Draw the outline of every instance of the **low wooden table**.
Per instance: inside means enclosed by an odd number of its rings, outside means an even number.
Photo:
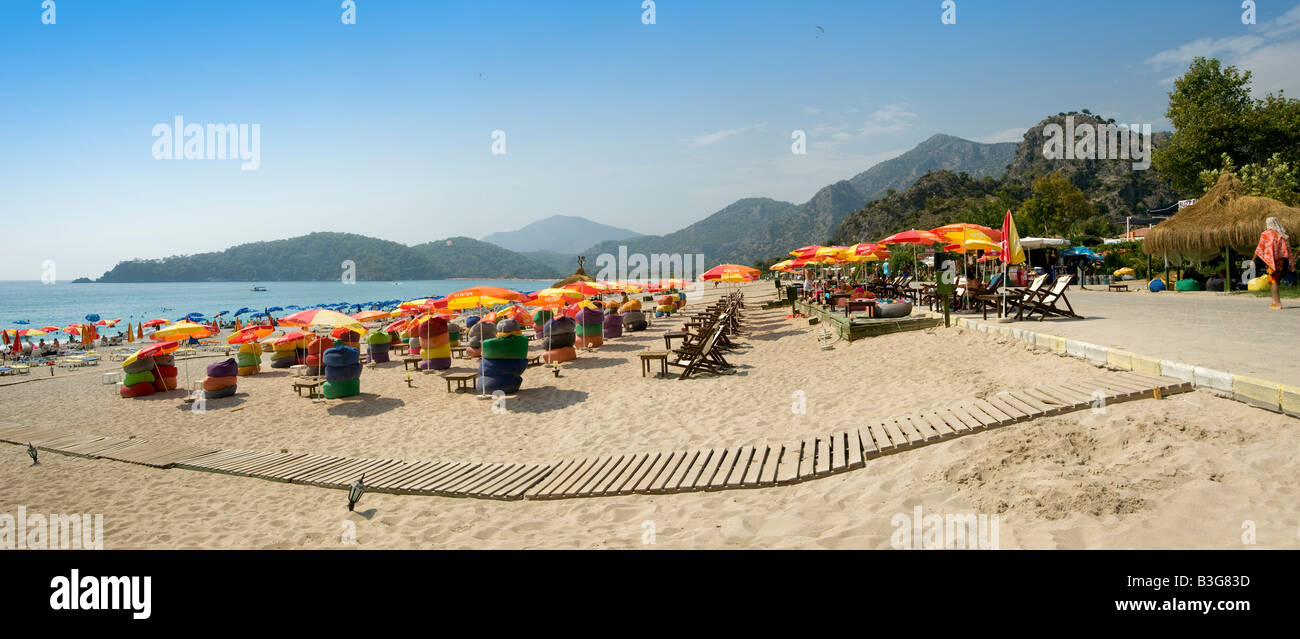
[[[457,358],[466,358],[466,351],[467,347],[463,346],[457,346],[451,348],[452,357]]]
[[[447,381],[447,386],[449,394],[453,390],[451,385],[453,381],[457,383],[456,391],[468,388],[474,391],[474,383],[478,377],[478,372],[467,372],[463,373],[449,373],[443,376]]]
[[[869,317],[875,317],[875,300],[848,300],[844,305],[846,317],[850,317],[854,309],[866,311]]]
[[[1108,285],[1108,292],[1113,291],[1127,292],[1130,290],[1128,285],[1124,283],[1112,283]]]
[[[292,385],[297,394],[301,397],[303,389],[308,389],[308,398],[314,398],[319,394],[320,388],[323,384],[323,380],[312,378],[306,378],[293,381]]]
[[[392,343],[391,350],[396,351],[400,355],[404,355],[408,348],[409,348],[409,344],[405,342],[395,342],[397,343]]]
[[[540,366],[542,363],[542,355],[536,355],[528,358],[528,366]]]
[[[663,337],[665,342],[666,349],[670,351],[672,350],[671,341],[674,338],[680,338],[684,340],[690,335],[687,331],[672,331],[663,333]]]
[[[651,371],[651,363],[656,360],[660,361],[661,369],[661,373],[666,376],[669,373],[667,359],[669,351],[646,351],[638,353],[642,367],[642,376],[644,377]]]
[[[412,365],[415,365],[417,370],[419,370],[419,362],[421,361],[421,357],[415,356],[413,357],[405,357],[402,359],[404,366],[404,370],[409,370]]]

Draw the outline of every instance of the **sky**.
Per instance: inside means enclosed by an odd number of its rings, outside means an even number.
[[[656,0],[652,24],[644,0],[537,1],[355,0],[355,24],[344,24],[344,0],[169,2],[146,0],[0,0],[0,220],[6,227],[0,280],[36,280],[52,261],[60,280],[100,275],[120,260],[214,251],[239,243],[286,238],[321,230],[357,233],[412,244],[461,235],[479,237],[555,214],[575,215],[644,233],[670,233],[745,197],[765,196],[802,204],[822,186],[848,178],[940,132],[982,142],[1014,141],[1049,114],[1080,109],[1166,131],[1167,93],[1194,55],[1211,55],[1253,71],[1256,92],[1300,93],[1300,1],[1257,0],[1255,24],[1244,24],[1241,0],[1093,0],[1083,12],[1064,2],[956,0],[955,24],[944,24],[942,0],[760,1]],[[259,128],[258,166],[242,171],[240,159],[160,160],[156,127],[180,116],[186,124],[243,124]],[[791,153],[793,132],[806,135],[806,154]]]

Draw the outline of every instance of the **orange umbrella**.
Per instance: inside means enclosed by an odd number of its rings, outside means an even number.
[[[577,281],[564,286],[563,288],[579,292],[585,295],[600,295],[610,292],[609,288],[603,284],[583,281]]]
[[[933,233],[943,236],[952,242],[963,243],[967,233],[981,233],[993,242],[1001,242],[1001,232],[992,228],[980,225],[968,223],[956,223],[939,227],[932,230]]]
[[[226,340],[228,344],[242,344],[255,341],[263,338],[275,331],[276,327],[269,325],[253,325],[242,329],[229,336]]]
[[[477,286],[451,293],[442,299],[446,301],[446,308],[450,310],[458,310],[486,306],[493,306],[524,299],[524,295],[516,291],[499,287],[485,286]]]
[[[219,331],[210,326],[186,321],[180,321],[165,328],[161,328],[152,333],[150,338],[155,341],[193,338],[197,339],[210,337]]]
[[[879,244],[903,244],[907,243],[920,244],[933,244],[939,242],[944,242],[944,238],[930,231],[918,230],[910,230],[892,235],[879,241]]]
[[[371,310],[366,311],[362,311],[351,316],[359,322],[366,322],[378,319],[388,318],[389,314],[385,311]]]
[[[730,281],[753,281],[759,279],[760,273],[757,269],[751,267],[733,264],[721,264],[710,269],[700,276],[700,279],[707,281],[715,280]]]

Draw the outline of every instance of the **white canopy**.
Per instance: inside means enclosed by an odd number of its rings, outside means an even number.
[[[1024,237],[1019,240],[1023,249],[1028,250],[1047,248],[1059,248],[1069,246],[1070,242],[1067,239],[1057,238]]]

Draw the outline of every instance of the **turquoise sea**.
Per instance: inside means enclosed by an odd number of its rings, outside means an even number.
[[[83,321],[87,314],[96,314],[107,320],[122,318],[123,322],[113,329],[102,329],[100,334],[111,335],[125,328],[128,321],[133,324],[157,317],[171,321],[195,312],[210,318],[220,311],[229,311],[225,318],[244,307],[260,310],[270,307],[305,307],[342,302],[357,304],[436,297],[476,285],[498,286],[520,291],[535,291],[549,286],[553,280],[427,280],[420,281],[386,282],[364,281],[348,284],[339,281],[319,282],[226,282],[117,284],[99,283],[74,284],[61,282],[47,285],[37,281],[0,281],[0,328],[36,328],[47,325],[63,326]],[[280,318],[295,311],[287,310],[272,314]],[[253,286],[265,286],[266,292],[252,292]],[[30,324],[17,324],[26,319]]]

